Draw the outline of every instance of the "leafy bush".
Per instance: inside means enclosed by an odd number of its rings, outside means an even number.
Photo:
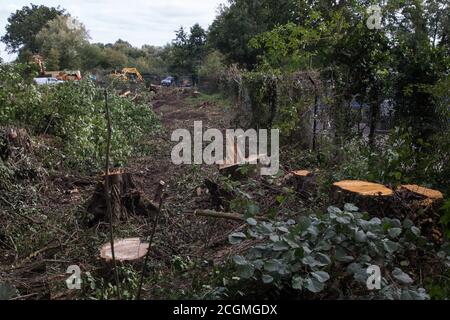
[[[290,297],[301,296],[307,298],[316,293],[320,297],[382,299],[429,299],[427,293],[404,269],[413,272],[412,265],[427,253],[434,252],[433,247],[420,235],[420,231],[409,219],[402,222],[397,219],[377,218],[368,219],[367,215],[360,213],[358,208],[348,203],[343,210],[336,207],[330,207],[327,213],[320,215],[302,216],[297,221],[291,220],[284,222],[258,222],[252,218],[247,220],[250,228],[247,234],[235,233],[230,235],[229,239],[232,244],[238,244],[245,240],[256,241],[245,256],[239,255],[233,258],[238,281],[234,285],[248,294],[255,288],[255,281],[259,281],[259,285],[268,292],[276,291],[281,295],[288,293]],[[369,277],[368,268],[375,265],[381,269],[381,290],[369,291],[366,285]],[[449,261],[450,257],[441,252],[440,257]],[[247,284],[246,291],[241,287]]]
[[[67,164],[71,166],[80,166],[94,170],[98,168],[105,154],[106,140],[106,129],[104,92],[96,87],[93,82],[86,80],[78,82],[68,82],[55,86],[42,86],[38,87],[33,84],[25,82],[21,76],[23,66],[0,65],[0,101],[5,107],[0,110],[0,124],[12,124],[25,127],[37,134],[52,134],[62,142]],[[130,99],[118,97],[114,90],[109,90],[108,95],[113,131],[111,145],[111,155],[115,164],[122,164],[132,153],[136,144],[143,138],[145,134],[156,128],[157,124],[156,116],[147,104],[134,104]]]

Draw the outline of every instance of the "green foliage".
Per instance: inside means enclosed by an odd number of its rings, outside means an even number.
[[[412,129],[406,130],[395,128],[388,136],[378,141],[374,147],[370,146],[365,139],[355,138],[345,142],[342,148],[337,148],[331,143],[323,147],[321,153],[321,161],[318,165],[324,168],[335,167],[330,182],[346,179],[366,180],[395,185],[412,183],[425,185],[439,189],[445,193],[449,193],[448,184],[450,176],[449,154],[445,150],[449,149],[450,130],[443,131],[440,135],[432,136],[428,143],[422,139],[414,140]],[[339,158],[339,163],[336,163],[336,153]]]
[[[46,59],[46,64],[47,70],[76,70],[81,68],[82,58],[80,52],[82,48],[88,44],[88,34],[86,28],[74,18],[69,16],[59,16],[46,24],[36,36],[36,40],[39,44],[40,49],[39,51]]]
[[[217,49],[225,55],[229,62],[234,62],[250,69],[254,67],[257,61],[258,50],[248,45],[250,40],[255,36],[271,29],[278,24],[284,24],[295,19],[298,13],[298,9],[299,5],[298,1],[288,0],[231,0],[227,6],[221,7],[219,15],[212,24],[210,28],[208,41],[210,46]]]
[[[51,7],[51,8],[42,5],[39,6],[32,4],[30,6],[26,6],[12,14],[8,19],[8,24],[6,27],[6,34],[1,39],[7,46],[8,49],[12,52],[17,52],[20,50],[27,50],[33,53],[37,53],[40,47],[36,38],[37,33],[50,21],[59,16],[64,15],[65,11],[64,9]]]
[[[68,82],[55,86],[43,86],[37,87],[33,84],[26,83],[20,78],[19,67],[2,65],[0,100],[5,107],[0,110],[0,124],[13,124],[25,127],[38,134],[45,133],[52,134],[62,142],[66,163],[70,166],[81,166],[86,169],[97,171],[104,158],[106,143],[106,122],[104,114],[105,104],[103,91],[97,89],[92,81]],[[108,94],[111,113],[113,134],[111,144],[111,154],[114,165],[123,164],[132,153],[137,143],[148,133],[156,128],[157,124],[156,116],[146,104],[134,104],[130,99],[118,97],[112,89]]]
[[[416,277],[411,275],[415,272],[412,268],[424,251],[433,252],[433,247],[420,234],[420,230],[408,220],[369,218],[358,210],[354,205],[346,204],[343,210],[331,206],[325,214],[300,217],[297,221],[291,220],[284,222],[264,222],[248,221],[249,227],[247,234],[241,233],[230,234],[230,242],[235,245],[247,239],[257,240],[258,244],[251,247],[245,256],[237,256],[233,258],[238,281],[229,290],[239,290],[251,295],[251,284],[259,280],[265,293],[274,289],[280,294],[289,294],[295,296],[309,297],[313,294],[319,294],[323,297],[334,295],[341,298],[392,299],[425,299],[429,298]],[[381,290],[371,291],[367,289],[366,284],[369,274],[367,268],[373,265],[379,266],[382,273]],[[444,264],[446,256],[438,262]]]
[[[202,61],[206,53],[206,32],[199,24],[195,24],[190,29],[190,33],[186,33],[182,26],[176,33],[176,37],[173,41],[173,44],[169,52],[169,57],[170,61],[169,70],[177,75],[185,75],[183,74],[193,75],[194,82],[196,82],[196,78]]]

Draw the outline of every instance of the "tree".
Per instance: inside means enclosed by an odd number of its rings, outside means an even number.
[[[170,70],[178,75],[185,74],[193,75],[192,76],[194,84],[197,82],[198,70],[206,52],[206,31],[198,24],[196,24],[190,28],[190,34],[186,33],[183,27],[176,31],[176,37],[173,41],[170,54]]]
[[[40,31],[36,37],[36,41],[40,48],[40,53],[45,57],[49,56],[52,50],[54,55],[55,50],[59,50],[59,67],[63,69],[79,69],[81,66],[81,51],[88,43],[89,36],[84,25],[79,22],[75,19],[69,16],[59,16],[51,21]]]
[[[226,56],[229,62],[235,62],[249,69],[253,68],[256,64],[259,51],[255,48],[248,45],[250,40],[255,36],[267,31],[271,30],[277,25],[281,25],[290,22],[297,22],[299,18],[299,1],[293,0],[230,0],[228,6],[221,7],[219,15],[210,27],[208,40],[211,47],[219,50]]]
[[[6,27],[6,33],[0,40],[7,45],[7,50],[11,53],[16,53],[27,48],[33,54],[38,53],[40,47],[36,39],[36,36],[47,23],[57,17],[65,14],[65,10],[58,7],[56,8],[52,7],[50,8],[43,5],[39,6],[31,4],[30,6],[25,6],[20,10],[18,10],[8,18],[8,23]]]

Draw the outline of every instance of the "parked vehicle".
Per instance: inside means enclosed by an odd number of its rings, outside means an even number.
[[[167,87],[171,86],[175,84],[175,78],[171,76],[170,76],[166,78],[161,81],[161,85],[163,86],[167,86]]]
[[[35,78],[33,79],[36,84],[39,85],[54,85],[62,83],[64,83],[64,81],[60,80],[56,79],[58,78],[46,77],[42,77],[44,78]]]

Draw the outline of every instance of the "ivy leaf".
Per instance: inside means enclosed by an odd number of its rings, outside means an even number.
[[[327,210],[331,218],[335,218],[336,216],[337,215],[342,213],[342,210],[334,206],[330,206]]]
[[[319,266],[325,266],[330,264],[331,262],[331,260],[328,255],[321,253],[317,253],[315,257],[316,261],[317,261],[316,265]]]
[[[252,218],[249,218],[245,221],[251,226],[256,226],[257,224],[257,223],[256,219]]]
[[[325,285],[319,281],[313,278],[307,278],[306,281],[306,287],[310,292],[317,293],[321,292],[325,287]]]
[[[298,290],[302,290],[303,285],[303,281],[304,281],[302,277],[298,276],[294,276],[292,279],[292,288]]]
[[[283,241],[278,241],[273,244],[273,250],[276,251],[284,251],[289,249],[289,245],[287,244]]]
[[[337,222],[345,225],[350,223],[351,221],[350,217],[348,216],[340,216],[336,218],[336,220]]]
[[[336,260],[340,262],[350,262],[354,260],[354,258],[346,253],[345,250],[340,247],[338,247],[337,249],[336,247],[335,256]]]
[[[233,260],[236,265],[244,265],[248,264],[247,260],[242,256],[238,255],[237,255],[233,257]]]
[[[322,283],[324,283],[330,279],[330,275],[326,272],[324,271],[315,271],[317,272],[312,272],[311,275],[317,280]]]
[[[367,241],[367,237],[364,231],[363,230],[359,230],[355,232],[355,240],[359,242],[365,242]]]
[[[246,235],[245,234],[241,232],[236,232],[238,233],[234,233],[230,235],[229,235],[228,239],[230,243],[231,244],[233,245],[241,243],[242,241],[246,239]]]
[[[396,238],[401,234],[402,230],[401,228],[390,228],[388,231],[389,236],[393,238]]]
[[[298,225],[300,229],[301,232],[305,231],[310,227],[311,223],[312,223],[310,218],[305,216],[303,216],[299,218]]]
[[[268,261],[264,264],[264,270],[268,271],[269,272],[278,272],[280,269],[280,262],[277,260],[273,259]]]
[[[399,268],[395,268],[392,272],[392,276],[399,281],[404,284],[411,284],[414,282],[412,278],[407,274],[400,269]]]
[[[244,264],[246,265],[238,265],[237,268],[237,272],[239,276],[240,277],[244,279],[248,279],[252,277],[254,273],[254,269],[253,265],[249,264]]]
[[[247,210],[246,209],[247,213],[247,214],[251,216],[255,216],[259,213],[260,209],[256,204],[252,203],[250,203],[249,205],[248,203]]]
[[[262,276],[262,280],[264,284],[269,284],[273,282],[274,280],[274,278],[272,276],[265,274]]]
[[[419,237],[421,233],[420,229],[414,226],[412,226],[411,229],[410,229],[413,234],[417,237]]]
[[[399,246],[397,243],[390,240],[387,240],[383,241],[383,246],[385,250],[389,253],[393,253],[398,250]]]
[[[279,236],[275,234],[271,234],[269,237],[269,238],[272,242],[276,242],[280,241],[280,237]]]
[[[359,211],[359,208],[357,207],[353,204],[348,203],[344,205],[344,210],[348,212],[355,212]]]

